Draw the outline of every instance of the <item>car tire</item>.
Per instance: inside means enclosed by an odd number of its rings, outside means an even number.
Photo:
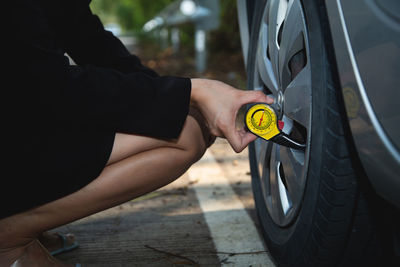
[[[278,266],[381,266],[384,249],[380,244],[369,198],[374,195],[365,177],[360,177],[362,170],[358,163],[349,134],[340,88],[336,78],[334,61],[325,11],[322,1],[310,0],[285,2],[300,4],[308,40],[306,64],[310,65],[310,79],[311,95],[309,99],[311,121],[304,137],[307,147],[304,158],[306,162],[303,167],[304,179],[303,191],[298,201],[296,211],[292,213],[290,218],[282,218],[286,214],[276,215],[276,210],[271,203],[278,202],[269,193],[272,189],[271,181],[279,179],[273,176],[280,170],[271,165],[276,162],[273,153],[294,153],[288,148],[283,148],[269,142],[263,143],[258,139],[249,145],[249,156],[253,191],[256,209],[266,244],[273,258]],[[262,31],[270,29],[263,26],[267,18],[265,14],[270,14],[271,4],[267,1],[257,1],[253,15],[247,67],[248,90],[262,90],[267,94],[273,94],[277,100],[277,93],[260,81],[259,58],[273,58],[275,55],[260,55],[260,51]],[[285,114],[285,105],[291,105],[284,102],[282,109],[283,117]],[[283,22],[273,22],[268,25],[277,25]],[[290,206],[285,213],[290,214]],[[258,155],[265,152],[263,157]]]

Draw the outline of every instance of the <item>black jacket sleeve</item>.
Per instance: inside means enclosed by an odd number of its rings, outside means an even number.
[[[42,1],[48,4],[44,6],[37,6],[36,2],[30,1],[36,10],[33,14],[19,18],[21,22],[27,24],[22,29],[27,28],[35,32],[29,34],[27,39],[23,40],[24,50],[28,64],[25,70],[29,72],[31,79],[31,88],[39,89],[43,111],[41,117],[48,126],[55,123],[69,124],[75,127],[86,127],[102,129],[108,129],[119,132],[149,135],[159,137],[174,138],[178,136],[184,124],[189,108],[191,85],[190,78],[161,76],[153,71],[143,66],[138,58],[128,52],[121,42],[110,33],[104,30],[102,25],[98,18],[90,12],[87,1],[78,0],[62,1]],[[78,65],[70,65],[64,54],[65,50]],[[29,20],[34,20],[35,27]]]

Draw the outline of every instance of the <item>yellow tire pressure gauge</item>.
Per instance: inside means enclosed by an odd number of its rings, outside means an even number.
[[[246,114],[245,120],[245,124],[250,132],[264,139],[268,140],[280,133],[277,122],[277,117],[275,112],[269,105],[261,103],[257,103],[250,107]]]
[[[280,145],[300,150],[305,150],[305,144],[302,144],[292,139],[286,134],[282,130],[284,126],[283,121],[278,120],[274,107],[265,103],[255,103],[250,106],[246,113],[245,120],[245,125],[249,131],[257,136],[267,140],[271,141]]]

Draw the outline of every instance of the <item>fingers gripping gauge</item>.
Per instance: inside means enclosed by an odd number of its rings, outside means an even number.
[[[254,134],[266,140],[271,141],[284,146],[290,147],[295,149],[304,150],[306,146],[303,144],[299,143],[292,139],[282,131],[284,125],[282,121],[278,120],[274,107],[264,103],[255,103],[250,107],[246,113],[245,120],[245,124],[248,130]]]

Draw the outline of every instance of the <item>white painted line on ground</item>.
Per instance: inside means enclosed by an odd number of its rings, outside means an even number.
[[[234,192],[220,167],[209,150],[206,152],[202,159],[191,167],[188,171],[189,179],[196,182],[193,186],[213,239],[217,252],[230,252],[235,253],[265,251],[266,249],[260,236],[252,220],[246,212],[242,203]],[[218,255],[224,266],[275,266],[272,262],[267,253],[242,254],[231,256],[219,253]]]

